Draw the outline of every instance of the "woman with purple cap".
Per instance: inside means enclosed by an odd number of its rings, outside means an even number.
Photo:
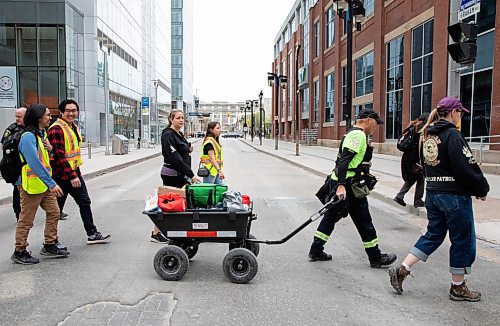
[[[452,281],[449,293],[449,299],[456,301],[479,301],[482,293],[469,290],[466,284],[465,274],[469,274],[476,255],[476,240],[471,195],[484,202],[489,190],[489,185],[473,156],[469,146],[459,130],[461,118],[464,112],[469,112],[458,99],[451,97],[446,97],[438,102],[437,107],[433,109],[427,122],[422,129],[422,143],[420,152],[427,183],[425,204],[428,218],[427,232],[421,236],[400,266],[389,268],[390,283],[400,295],[403,291],[402,284],[405,278],[409,275],[413,265],[421,260],[425,262],[430,255],[442,244],[448,232],[451,243],[449,258]]]

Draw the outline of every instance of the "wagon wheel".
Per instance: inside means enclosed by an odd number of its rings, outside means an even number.
[[[187,271],[189,266],[189,260],[187,255],[185,251],[178,247],[174,246],[165,246],[158,251],[154,258],[154,268],[156,272],[162,279],[170,281],[176,281],[182,278]]]
[[[234,283],[242,284],[247,283],[252,280],[255,276],[258,270],[258,265],[257,260],[255,256],[250,250],[243,248],[237,248],[228,252],[225,257],[223,263],[223,270],[225,275]]]
[[[256,257],[257,257],[260,251],[260,247],[259,243],[247,242],[245,242],[244,248],[245,248],[253,252]],[[242,244],[237,242],[233,242],[229,244],[229,250],[242,247],[241,245]],[[256,237],[251,234],[250,234],[248,238],[251,239],[256,239]]]
[[[198,251],[198,243],[194,242],[195,241],[189,242],[181,242],[183,241],[170,240],[170,245],[176,246],[182,248],[186,253],[189,259],[193,258],[197,253]]]

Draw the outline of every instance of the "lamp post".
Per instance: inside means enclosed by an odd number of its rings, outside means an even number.
[[[109,142],[109,98],[109,84],[108,61],[108,55],[110,55],[111,50],[115,45],[105,36],[100,36],[95,38],[99,43],[100,49],[103,50],[104,58],[103,66],[104,74],[104,94],[105,100],[104,98],[105,128],[105,155],[110,155]],[[103,49],[104,46],[107,50],[105,52]]]
[[[255,127],[254,118],[254,110],[253,112],[254,105],[254,101],[252,100],[247,100],[246,103],[248,108],[248,106],[250,107],[251,115],[250,131],[251,137],[251,142],[253,142],[254,138]]]
[[[274,119],[275,123],[274,122],[275,128],[275,150],[278,150],[279,124],[278,126],[279,110],[278,106],[279,104],[279,90],[280,84],[283,89],[286,89],[287,83],[287,76],[283,75],[279,75],[274,73],[269,73],[268,71],[268,85],[272,87],[273,85],[275,88],[275,115]]]
[[[261,146],[262,144],[262,137],[263,121],[263,116],[262,111],[263,113],[262,103],[263,91],[261,90],[258,96],[259,98],[259,118],[260,122],[259,131],[259,142]]]
[[[365,12],[363,1],[359,0],[333,0],[337,8],[337,13],[340,18],[349,20],[346,25],[347,29],[346,31],[347,37],[347,52],[346,57],[347,61],[346,74],[346,104],[343,110],[343,116],[346,122],[346,130],[350,128],[352,124],[351,118],[352,102],[352,67],[353,45],[352,47],[353,39],[353,23],[354,23],[357,31],[361,31],[361,24],[364,22]]]
[[[239,107],[241,108],[239,109],[244,111],[244,122],[243,127],[244,139],[246,139],[247,127],[248,129],[246,117],[247,106],[243,106],[245,107]]]
[[[159,81],[157,78],[156,80],[152,80],[154,84],[155,90],[155,103],[156,129],[156,144],[160,144],[160,133],[159,128],[160,128],[159,124],[159,120],[158,101],[158,91]]]

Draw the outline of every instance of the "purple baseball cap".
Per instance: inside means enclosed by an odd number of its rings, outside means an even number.
[[[463,106],[459,99],[458,99],[454,97],[444,97],[444,98],[440,100],[437,104],[437,108],[439,112],[458,110],[463,111],[469,113],[470,111]]]

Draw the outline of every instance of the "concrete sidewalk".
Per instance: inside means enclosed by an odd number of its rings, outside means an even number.
[[[279,141],[279,149],[275,151],[275,141],[271,139],[263,139],[263,144],[259,145],[259,139],[255,138],[253,143],[249,138],[240,140],[257,150],[285,161],[320,176],[325,176],[331,173],[338,150],[334,148],[319,146],[300,146],[299,156],[295,156],[295,143]],[[374,154],[371,171],[379,180],[371,196],[394,206],[405,209],[412,214],[426,218],[425,208],[417,209],[413,207],[414,186],[405,197],[406,209],[393,201],[393,199],[403,184],[400,168],[400,157],[381,154]],[[500,213],[500,175],[486,174],[491,189],[485,202],[473,199],[477,238],[500,246]]]

